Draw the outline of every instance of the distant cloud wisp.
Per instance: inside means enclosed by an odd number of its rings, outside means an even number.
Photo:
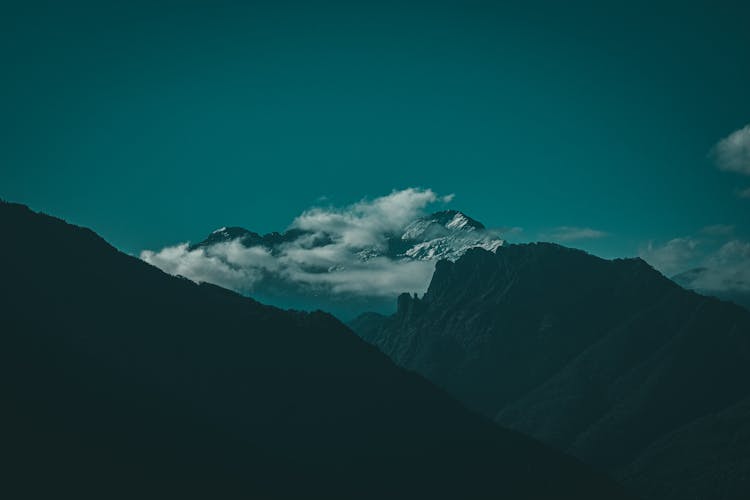
[[[548,239],[554,241],[565,242],[578,241],[588,239],[597,239],[605,237],[609,234],[606,232],[586,227],[560,226],[555,228],[551,231],[542,235],[542,239]]]
[[[735,225],[721,224],[716,224],[701,228],[700,233],[709,236],[724,236],[731,235],[735,229]]]

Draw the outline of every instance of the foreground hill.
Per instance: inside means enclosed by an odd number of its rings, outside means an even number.
[[[268,307],[225,290],[174,277],[112,248],[94,233],[12,203],[0,204],[1,325],[0,376],[3,398],[2,454],[4,463],[4,490],[15,487],[26,497],[291,498],[434,498],[574,499],[627,498],[618,487],[574,460],[470,413],[420,377],[399,368],[332,317],[323,313],[302,314]]]
[[[737,404],[750,395],[750,313],[738,306],[684,290],[639,259],[607,261],[582,252],[550,244],[501,246],[495,253],[474,249],[455,262],[439,261],[428,291],[423,298],[400,296],[397,313],[390,317],[367,313],[350,324],[358,333],[404,366],[426,376],[475,410],[504,425],[532,435],[591,464],[622,477],[653,498],[748,498],[747,462],[750,455],[746,425],[735,434],[718,432],[710,422],[750,421],[748,405]],[[683,471],[702,472],[686,481]],[[694,491],[710,492],[702,496],[691,496]]]

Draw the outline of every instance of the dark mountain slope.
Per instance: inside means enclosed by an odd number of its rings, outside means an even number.
[[[169,276],[138,260],[118,252],[92,232],[12,204],[0,204],[0,264],[2,268],[0,375],[3,399],[2,457],[6,463],[4,489],[22,485],[27,497],[70,496],[112,497],[315,498],[626,498],[618,488],[578,463],[515,433],[506,431],[466,411],[420,377],[401,370],[328,314],[285,312],[217,288]]]
[[[727,407],[750,394],[750,315],[743,308],[684,290],[638,259],[607,261],[582,252],[550,244],[504,246],[493,253],[474,249],[454,263],[439,262],[428,292],[420,299],[404,295],[399,299],[398,312],[392,317],[366,315],[351,323],[354,329],[402,365],[428,377],[471,407],[509,427],[526,432],[618,475],[654,442],[697,419]]]
[[[681,500],[685,498],[703,498],[718,500],[747,498],[750,487],[750,397],[720,412],[708,415],[664,437],[645,450],[634,463],[622,472],[623,479],[646,493],[648,497],[666,500]],[[672,484],[682,484],[681,491],[675,491]]]

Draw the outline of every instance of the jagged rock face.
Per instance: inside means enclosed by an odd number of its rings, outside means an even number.
[[[394,316],[367,315],[349,323],[363,338],[379,347],[399,364],[426,376],[470,407],[500,422],[574,454],[587,462],[633,480],[641,492],[654,498],[685,498],[689,491],[673,479],[679,463],[665,469],[662,452],[651,449],[663,440],[673,458],[682,445],[699,450],[698,433],[686,433],[692,444],[669,441],[671,432],[750,396],[750,314],[740,307],[684,290],[639,259],[604,260],[579,251],[550,244],[506,245],[493,253],[473,248],[455,262],[439,261],[429,288],[423,298],[401,295]],[[717,458],[725,467],[745,467],[750,457],[750,447],[743,448],[743,455],[720,453],[719,437],[710,437]],[[727,498],[742,499],[739,479],[727,484]],[[703,491],[718,479],[717,475],[704,477]],[[651,488],[672,474],[672,483]],[[631,468],[640,463],[643,467],[636,471]]]

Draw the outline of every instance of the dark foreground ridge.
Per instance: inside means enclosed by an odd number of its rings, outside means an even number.
[[[628,498],[619,487],[570,458],[472,414],[417,375],[405,372],[326,313],[305,314],[278,310],[218,288],[170,276],[113,248],[92,232],[14,204],[1,203],[0,208],[0,265],[2,269],[0,376],[3,398],[2,455],[5,463],[3,488],[19,487],[25,497],[166,498],[394,498],[613,499]]]
[[[454,263],[439,261],[428,291],[422,299],[402,294],[395,316],[367,314],[350,323],[355,331],[386,353],[400,365],[421,373],[470,407],[505,426],[522,431],[615,475],[646,497],[656,499],[747,499],[750,485],[750,313],[739,306],[684,290],[639,259],[604,260],[577,250],[544,243],[501,247],[495,253],[474,249]]]

